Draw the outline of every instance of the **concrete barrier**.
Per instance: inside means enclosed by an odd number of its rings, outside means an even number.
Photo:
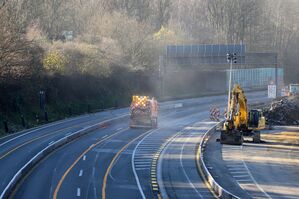
[[[206,143],[209,139],[212,134],[216,132],[216,130],[217,126],[222,124],[222,122],[218,123],[206,132],[203,137],[201,141],[198,145],[196,157],[196,161],[197,169],[201,176],[202,176],[213,193],[215,197],[223,199],[241,199],[228,191],[226,190],[217,183],[207,168],[204,161],[203,155],[205,148]]]

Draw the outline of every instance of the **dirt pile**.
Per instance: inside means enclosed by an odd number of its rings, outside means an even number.
[[[270,105],[270,106],[264,108],[263,110],[268,124],[275,125],[299,125],[299,96],[292,96],[290,97],[284,97],[280,99],[276,100],[273,101]]]

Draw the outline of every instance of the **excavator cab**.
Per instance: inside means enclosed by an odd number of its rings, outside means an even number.
[[[252,137],[254,143],[258,143],[261,142],[260,134],[260,130],[264,129],[265,127],[265,118],[261,109],[252,109],[248,114],[248,130],[244,132],[244,136]]]
[[[249,129],[258,130],[265,128],[265,117],[263,115],[262,110],[258,109],[253,109],[251,110],[250,111],[248,117],[249,118],[248,121],[248,127]]]
[[[249,127],[256,128],[258,128],[261,115],[260,111],[256,110],[251,110],[249,113],[249,119],[248,123]]]

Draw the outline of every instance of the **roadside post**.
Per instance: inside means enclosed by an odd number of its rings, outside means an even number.
[[[277,95],[276,90],[277,92],[277,86],[275,84],[272,84],[268,85],[268,98],[270,98],[275,99]]]
[[[230,62],[230,72],[228,86],[229,86],[228,93],[228,99],[227,110],[231,109],[230,108],[230,104],[229,104],[231,96],[231,87],[232,75],[232,71],[233,63],[237,63],[237,54],[235,53],[227,53],[227,60],[229,64]]]

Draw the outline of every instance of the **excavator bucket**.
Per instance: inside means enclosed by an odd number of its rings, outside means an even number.
[[[223,144],[238,145],[242,145],[243,143],[243,135],[240,131],[236,130],[232,130],[230,131],[221,131],[220,139],[220,143]]]

